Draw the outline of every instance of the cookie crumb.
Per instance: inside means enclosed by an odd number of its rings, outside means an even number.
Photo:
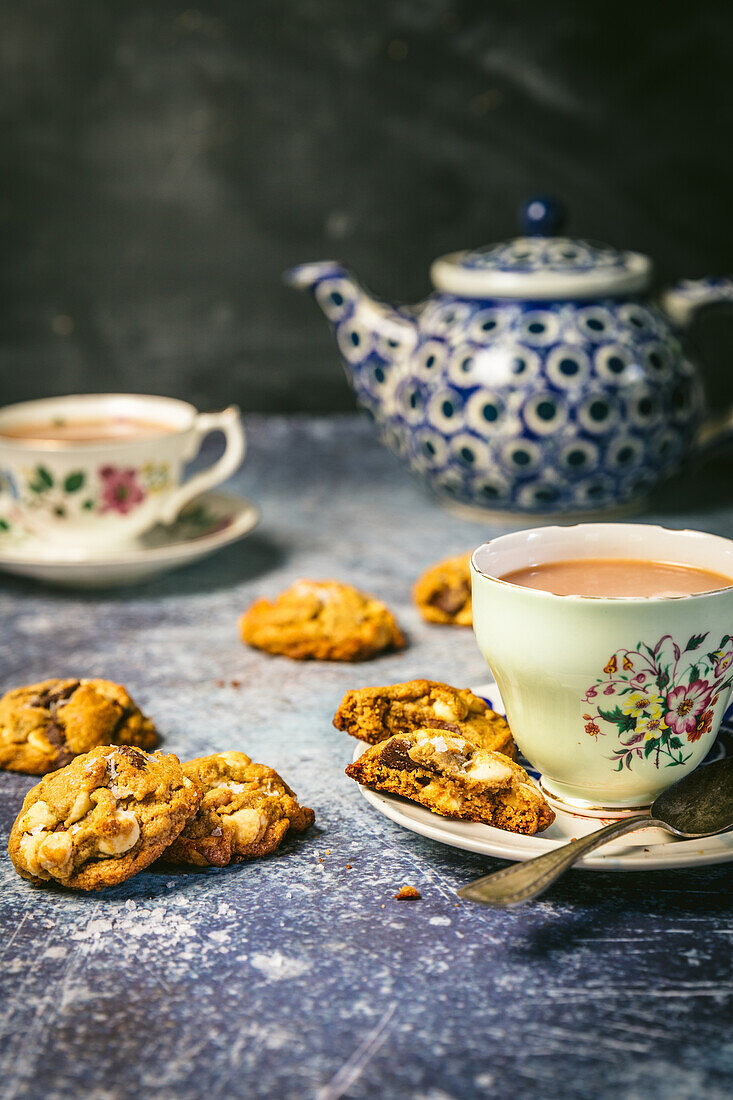
[[[350,864],[346,864],[346,869],[352,869],[352,865]]]
[[[394,895],[395,899],[400,900],[417,900],[421,899],[421,894],[414,886],[405,885],[400,889],[398,893]]]

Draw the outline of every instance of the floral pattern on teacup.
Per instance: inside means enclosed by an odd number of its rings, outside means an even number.
[[[90,473],[82,469],[68,471],[61,475],[56,475],[46,466],[38,465],[24,472],[24,483],[21,490],[24,502],[36,509],[42,509],[58,519],[64,519],[85,512],[129,514],[143,502],[149,494],[163,491],[172,485],[170,464],[147,461],[139,468],[105,465]]]
[[[582,702],[585,733],[597,740],[614,732],[619,746],[608,759],[616,763],[615,771],[631,770],[636,760],[648,760],[657,768],[684,764],[693,753],[685,751],[712,728],[716,704],[733,683],[733,638],[725,634],[716,648],[701,652],[709,633],[691,635],[684,650],[667,634],[653,647],[639,641],[634,649],[621,649],[612,654],[595,684],[588,689]]]
[[[112,511],[125,515],[130,512],[145,499],[146,493],[138,478],[138,473],[135,469],[110,466],[103,466],[98,472],[102,485],[101,491],[100,510],[106,512]]]

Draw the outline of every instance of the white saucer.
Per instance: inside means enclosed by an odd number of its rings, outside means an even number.
[[[259,521],[259,509],[247,499],[212,490],[187,505],[173,524],[168,526],[159,525],[124,547],[99,553],[64,551],[30,534],[5,546],[0,538],[0,570],[57,584],[78,587],[96,587],[132,584],[193,562],[249,534]]]
[[[363,796],[380,813],[408,830],[457,848],[513,861],[525,861],[597,829],[610,820],[577,816],[553,805],[557,815],[553,824],[541,834],[531,837],[507,832],[482,824],[444,818],[410,801],[359,787]],[[679,840],[660,829],[642,829],[610,843],[583,858],[575,865],[591,870],[611,871],[650,870],[700,866],[733,860],[733,831],[703,840]],[[472,690],[489,701],[494,710],[504,713],[497,685],[492,681]],[[369,746],[359,743],[354,754],[356,760]]]

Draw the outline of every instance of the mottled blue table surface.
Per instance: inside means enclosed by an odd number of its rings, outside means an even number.
[[[0,823],[3,832],[0,1027],[1,1097],[192,1100],[400,1097],[441,1100],[481,1097],[644,1098],[729,1098],[732,1079],[730,865],[682,871],[635,873],[571,872],[536,904],[502,913],[456,901],[456,887],[500,863],[425,841],[375,813],[344,774],[353,743],[331,726],[332,715],[347,688],[424,676],[465,685],[487,676],[471,632],[425,625],[410,603],[410,584],[428,562],[470,547],[503,528],[447,518],[376,441],[367,422],[347,416],[336,420],[249,419],[250,453],[233,486],[260,503],[264,517],[255,535],[207,560],[137,588],[91,594],[57,590],[0,576],[0,689],[54,675],[102,676],[121,681],[157,722],[168,748],[185,757],[234,746],[277,768],[317,815],[317,828],[286,843],[274,857],[222,870],[146,874],[103,893],[86,895],[32,886],[16,876],[5,853],[7,832],[33,779],[0,772]],[[237,616],[255,597],[273,594],[299,576],[341,578],[375,592],[393,607],[410,638],[406,651],[359,665],[296,663],[243,648],[237,637]],[[665,489],[644,518],[733,536],[732,467],[723,463]],[[404,883],[418,887],[423,900],[403,903],[392,897]]]

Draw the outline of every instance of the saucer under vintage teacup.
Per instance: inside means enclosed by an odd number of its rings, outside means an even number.
[[[186,506],[171,526],[158,525],[123,548],[94,553],[82,553],[57,547],[32,535],[10,517],[2,521],[5,530],[0,530],[0,570],[70,587],[100,587],[133,584],[194,562],[248,535],[259,522],[259,510],[251,501],[222,492],[213,491],[206,493]]]
[[[648,806],[664,790],[690,772],[705,758],[715,739],[730,698],[733,678],[733,581],[715,590],[679,594],[616,596],[563,595],[510,582],[507,578],[513,571],[564,562],[616,559],[641,567],[648,562],[675,563],[733,578],[733,541],[701,532],[672,530],[650,525],[601,523],[530,529],[498,537],[475,551],[472,558],[473,625],[480,648],[499,687],[517,746],[541,774],[541,787],[550,798],[577,813],[613,816]]]
[[[359,791],[368,803],[381,814],[407,830],[455,848],[512,861],[526,861],[594,831],[618,814],[602,819],[571,811],[554,802],[555,820],[544,832],[531,836],[508,832],[480,823],[443,817],[406,799],[360,786]],[[661,829],[649,827],[620,838],[584,857],[576,866],[588,870],[611,871],[667,870],[716,864],[733,861],[733,832],[695,840],[682,840]],[[733,752],[733,708],[729,708],[719,736],[704,765]],[[503,713],[504,706],[495,681],[471,688],[498,712]],[[354,751],[354,759],[370,746],[360,742]],[[536,771],[522,758],[519,762],[536,778]]]

